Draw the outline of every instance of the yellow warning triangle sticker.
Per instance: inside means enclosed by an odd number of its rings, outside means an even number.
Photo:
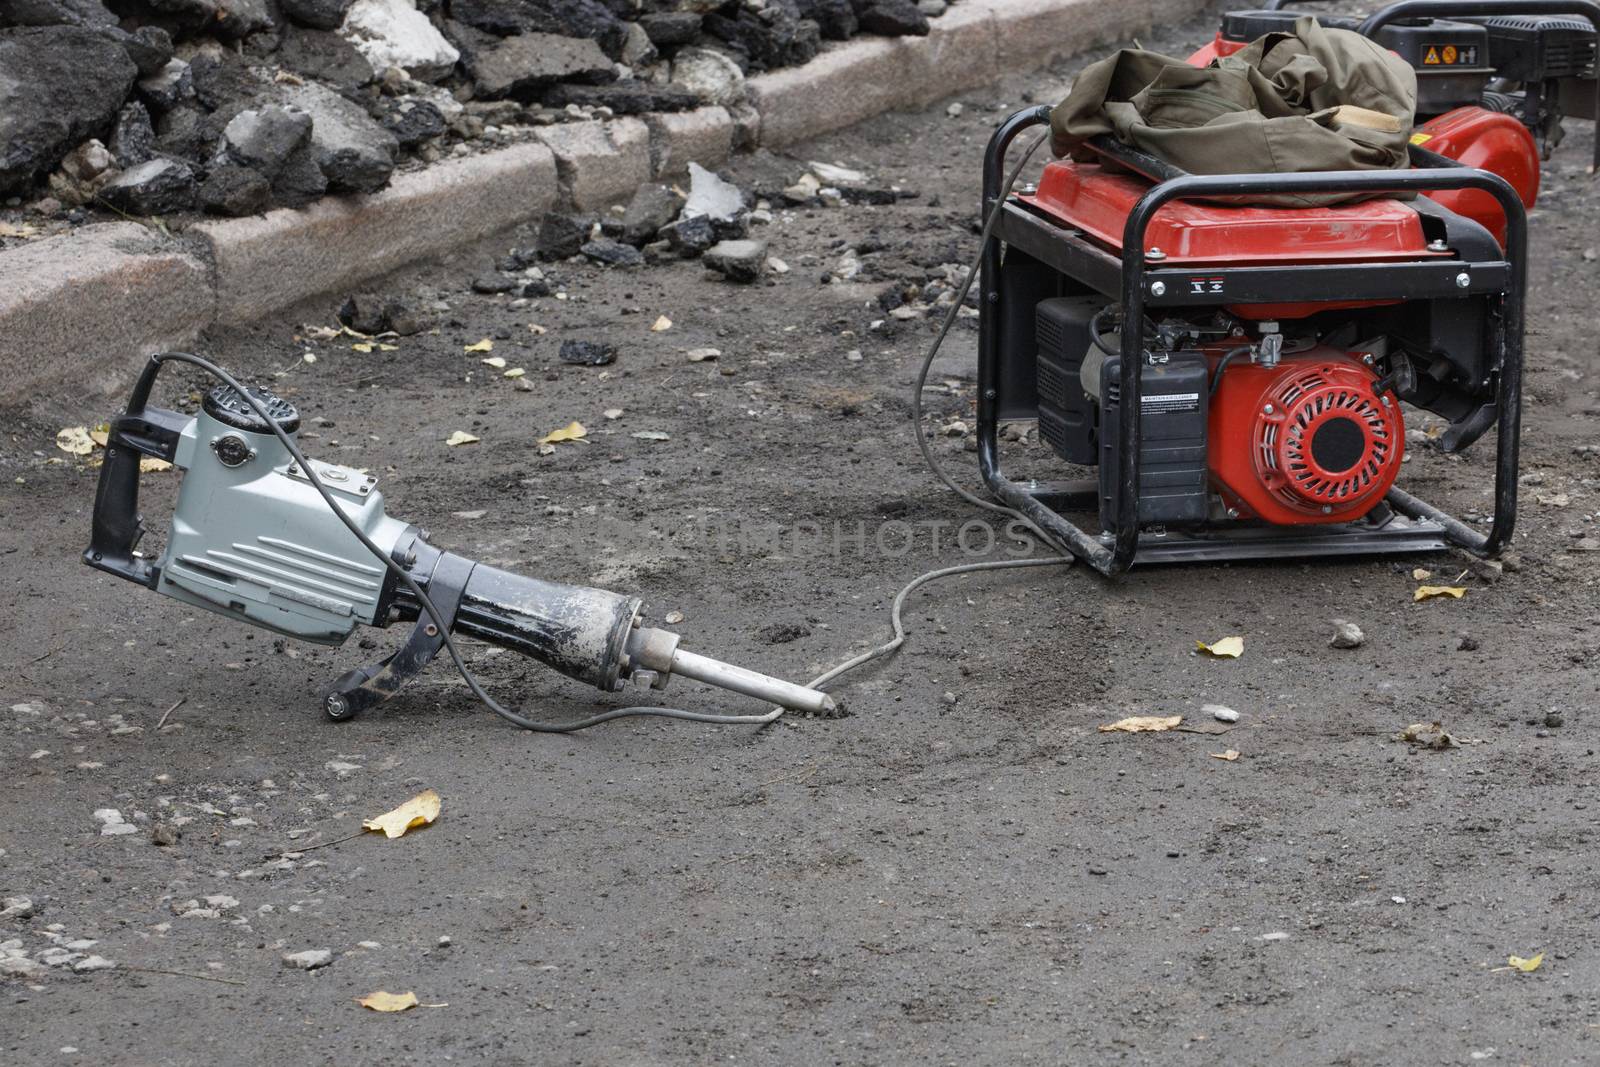
[[[1439,65],[1441,61],[1437,47],[1430,47],[1425,57],[1424,61],[1425,65]]]

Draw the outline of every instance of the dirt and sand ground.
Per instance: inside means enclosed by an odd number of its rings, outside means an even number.
[[[0,944],[69,962],[0,981],[0,1059],[8,1063],[1065,1063],[1580,1064],[1600,1058],[1594,786],[1600,771],[1594,552],[1596,383],[1600,190],[1581,173],[1592,142],[1580,123],[1551,167],[1534,231],[1523,506],[1514,556],[1502,577],[1467,573],[1465,598],[1412,603],[1415,566],[1454,580],[1463,557],[1148,570],[1108,584],[1079,569],[982,574],[928,586],[909,601],[907,647],[836,686],[852,714],[755,730],[632,720],[568,738],[518,733],[478,706],[442,666],[381,712],[333,726],[313,704],[323,683],[397,642],[398,632],[333,651],[283,642],[112,581],[80,565],[96,476],[53,449],[56,429],[104,419],[114,400],[58,397],[6,414],[1,456],[0,891],[31,899],[31,915],[0,918]],[[792,182],[810,159],[841,162],[920,193],[893,206],[780,211],[764,235],[791,270],[750,288],[712,280],[692,261],[625,273],[573,262],[548,271],[568,300],[477,296],[466,288],[514,239],[385,282],[385,290],[450,304],[437,331],[373,353],[295,338],[333,321],[337,295],[199,346],[239,374],[266,379],[303,409],[312,454],[378,472],[391,509],[463,554],[538,575],[643,593],[654,621],[681,611],[685,645],[800,680],[887,637],[887,601],[917,572],[970,559],[949,536],[972,513],[929,478],[910,437],[908,386],[935,322],[885,319],[875,295],[971,256],[980,149],[995,120],[1025,100],[1057,97],[1074,63],[910,115],[890,115],[783,156],[741,158],[731,171],[745,186]],[[512,656],[474,645],[471,662],[497,693],[552,718],[617,702]],[[1415,444],[1402,483],[1462,514],[1487,509],[1490,448],[1450,460]],[[443,795],[443,817],[395,842],[370,835],[316,849],[427,786]],[[971,417],[971,322],[953,332],[930,424]],[[1100,734],[1096,725],[1143,712],[1207,723],[1206,702],[1241,711],[1230,733]],[[1422,753],[1393,738],[1406,724],[1433,719],[1479,744]],[[610,368],[562,365],[555,351],[569,337],[617,344]],[[378,1016],[353,1001],[374,990],[413,991],[428,1007]],[[484,337],[534,385],[526,392],[463,349]],[[680,707],[756,710],[680,680],[668,693]],[[1242,634],[1238,661],[1197,658],[1195,640]],[[590,437],[541,456],[535,439],[575,419]],[[818,282],[853,245],[867,267],[849,286]],[[1211,33],[1204,19],[1144,42],[1175,50]],[[174,477],[146,478],[153,523],[172,505]],[[1363,627],[1363,648],[1330,650],[1334,618]],[[284,954],[322,948],[333,962],[310,972],[284,966]],[[937,438],[951,468],[975,477],[963,439]],[[173,372],[160,399],[179,403],[201,380]],[[115,808],[136,832],[104,834],[96,810]],[[1505,971],[1507,956],[1542,953],[1535,973]],[[177,828],[176,844],[153,844],[155,825]],[[73,973],[95,954],[117,966]],[[457,429],[482,442],[446,448]]]

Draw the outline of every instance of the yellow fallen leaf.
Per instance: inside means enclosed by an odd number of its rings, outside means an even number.
[[[1215,657],[1236,658],[1242,655],[1244,648],[1244,641],[1242,636],[1228,636],[1209,644],[1201,641],[1196,642],[1197,648]]]
[[[493,341],[487,337],[473,344],[464,347],[464,351],[468,353],[487,352],[492,351],[493,347]]]
[[[503,377],[510,379],[522,378],[526,374],[525,368],[517,367],[505,370]]]
[[[1182,721],[1182,715],[1175,716],[1138,716],[1126,718],[1113,723],[1099,726],[1099,732],[1160,732],[1170,730],[1178,726]]]
[[[498,369],[504,369],[507,364],[505,358],[498,356],[493,356],[480,361],[486,365]]]
[[[94,443],[88,429],[82,426],[62,428],[55,437],[56,448],[74,455],[88,455],[93,451]]]
[[[670,329],[673,325],[672,320],[665,315],[660,315],[650,328],[652,332],[664,332]]]
[[[1432,577],[1432,571],[1419,567],[1412,570],[1412,578],[1417,581],[1424,581]]]
[[[37,235],[38,231],[34,227],[24,224],[13,224],[0,221],[0,238],[11,238],[28,239]]]
[[[1219,753],[1210,753],[1211,758],[1232,762],[1239,759],[1240,754],[1237,750],[1229,749]]]
[[[89,430],[89,435],[92,441],[100,448],[106,448],[108,443],[109,433],[109,423],[101,423]]]
[[[154,473],[163,472],[172,469],[172,463],[154,457],[144,456],[140,459],[140,473]]]
[[[1509,956],[1507,960],[1508,966],[1522,973],[1530,973],[1538,969],[1542,963],[1544,953],[1541,952],[1529,958],[1525,958],[1517,956]]]
[[[1456,586],[1438,586],[1424,585],[1417,588],[1414,592],[1414,602],[1439,597],[1450,597],[1456,599],[1462,598],[1467,593],[1467,588]]]
[[[447,446],[454,447],[467,444],[478,443],[480,438],[467,432],[458,430],[452,433],[446,440]]]
[[[381,352],[398,350],[398,346],[390,344],[378,342],[361,342],[350,345],[353,350],[364,353],[370,353],[376,350]]]
[[[401,837],[410,829],[416,826],[431,824],[441,812],[441,800],[436,790],[428,789],[407,801],[399,807],[375,818],[364,820],[362,826],[364,830],[381,831],[390,839]]]
[[[418,1000],[414,992],[407,992],[400,994],[394,994],[383,991],[378,991],[357,999],[357,1003],[366,1008],[383,1013],[401,1012],[418,1005]]]
[[[548,445],[581,440],[587,436],[587,430],[580,422],[574,421],[566,426],[555,430],[538,440],[541,445]]]

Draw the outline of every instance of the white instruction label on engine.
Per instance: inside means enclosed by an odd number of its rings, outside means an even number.
[[[1180,394],[1146,394],[1141,396],[1141,410],[1145,413],[1172,413],[1198,410],[1200,406],[1200,395],[1196,393],[1184,393]]]

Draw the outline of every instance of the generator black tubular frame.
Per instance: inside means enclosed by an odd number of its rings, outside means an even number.
[[[1005,287],[1001,283],[1002,246],[1012,246],[1107,296],[1120,296],[1124,322],[1142,323],[1145,308],[1218,303],[1214,295],[1190,298],[1187,283],[1193,274],[1222,279],[1228,304],[1381,299],[1437,299],[1489,294],[1499,298],[1490,330],[1498,416],[1494,516],[1487,536],[1397,488],[1390,491],[1386,501],[1407,518],[1434,522],[1445,540],[1484,557],[1498,553],[1510,540],[1515,518],[1523,352],[1527,219],[1520,197],[1503,178],[1413,148],[1414,170],[1193,176],[1108,138],[1098,138],[1090,147],[1158,181],[1131,210],[1124,227],[1120,261],[1081,232],[1041,218],[1012,197],[1001,208],[992,239],[983,251],[979,330],[978,456],[984,482],[1001,502],[1019,511],[1062,547],[1109,577],[1134,564],[1139,548],[1138,508],[1143,330],[1122,330],[1120,375],[1119,480],[1110,490],[1115,525],[1111,547],[1061,516],[1041,498],[1063,494],[1012,481],[1001,470],[998,449],[1000,340],[998,327]],[[1292,193],[1413,192],[1468,190],[1487,192],[1499,202],[1506,219],[1505,260],[1477,262],[1454,259],[1327,265],[1148,267],[1144,243],[1147,226],[1162,207],[1178,199]],[[984,218],[1001,197],[1006,151],[1023,130],[1049,121],[1050,107],[1038,106],[1014,113],[998,127],[988,143],[983,168]],[[1363,535],[1374,551],[1386,534],[1381,530]],[[1080,489],[1065,496],[1082,499]]]

